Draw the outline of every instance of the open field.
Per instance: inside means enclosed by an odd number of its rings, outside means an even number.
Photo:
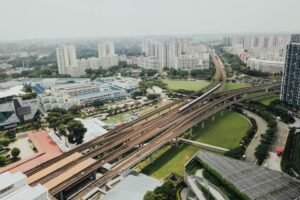
[[[198,141],[226,148],[233,148],[238,146],[240,141],[250,127],[250,122],[243,116],[235,112],[225,112],[222,118],[219,112],[215,117],[215,122],[210,119],[205,122],[205,128],[202,129],[200,125],[193,128],[193,139]],[[173,146],[169,145],[163,148],[152,155],[153,164],[150,164],[150,160],[148,159],[140,163],[135,169],[141,169],[143,173],[147,174],[153,177],[158,179],[162,179],[171,173],[174,172],[180,175],[183,175],[183,169],[185,164],[200,148],[191,145],[183,144],[178,147]]]
[[[163,148],[152,155],[154,157],[152,157],[154,161],[151,165],[149,159],[146,160],[140,163],[136,168],[138,168],[142,169],[142,173],[144,173],[158,179],[162,179],[166,177],[170,173],[174,172],[182,176],[183,176],[185,163],[199,150],[199,149],[200,148],[189,145],[183,144],[178,147],[173,146],[169,145]]]
[[[207,86],[210,82],[202,80],[191,81],[179,80],[170,80],[164,79],[163,82],[167,84],[169,89],[174,90],[182,89],[194,91],[197,91]]]
[[[249,120],[240,114],[235,112],[229,112],[224,111],[223,117],[220,112],[215,115],[215,121],[212,121],[212,117],[205,121],[205,126],[203,129],[200,124],[196,127],[193,128],[193,140],[225,148],[234,148],[238,146],[241,140],[245,135],[251,126]]]
[[[221,88],[219,89],[222,91],[227,91],[237,89],[248,87],[250,86],[249,84],[245,83],[227,83]]]
[[[121,113],[107,117],[107,119],[103,121],[107,124],[113,124],[121,122],[127,119],[126,118],[126,117],[131,115],[132,113],[132,111],[128,111]]]
[[[267,106],[270,105],[271,102],[275,100],[278,100],[279,99],[279,95],[273,94],[274,95],[265,96],[253,99],[251,100],[257,101]]]

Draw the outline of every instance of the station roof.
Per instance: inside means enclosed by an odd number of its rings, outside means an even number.
[[[67,170],[62,174],[61,174],[49,181],[44,184],[43,185],[50,190],[61,184],[66,181],[79,174],[80,174],[80,172],[87,168],[96,162],[97,160],[90,158],[89,158],[79,163],[73,167]]]
[[[81,157],[83,155],[80,153],[76,152],[72,154],[61,160],[57,162],[56,162],[48,167],[36,173],[29,177],[28,178],[28,184],[30,184],[44,177],[58,169],[64,166]]]

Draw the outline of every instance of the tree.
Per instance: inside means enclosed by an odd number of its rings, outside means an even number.
[[[55,132],[56,130],[59,125],[60,123],[61,125],[61,118],[54,116],[53,117],[51,116],[48,117],[49,127],[54,129]]]
[[[144,199],[145,200],[176,200],[176,189],[173,185],[173,184],[168,181],[162,185],[156,188],[153,192],[151,191],[149,191],[145,194]]]
[[[60,135],[64,136],[65,140],[65,143],[67,147],[67,138],[68,134],[67,136],[66,126],[64,124],[60,124],[58,128]]]
[[[20,153],[20,149],[15,147],[15,149],[14,147],[11,151],[11,155],[14,160],[16,160]]]
[[[75,144],[73,143],[80,144],[83,142],[84,135],[87,130],[84,126],[80,121],[72,120],[68,125],[67,129],[69,132],[68,139],[70,143]]]
[[[62,122],[63,124],[67,124],[74,119],[73,115],[71,114],[64,114],[62,117]]]
[[[148,95],[147,96],[148,100],[155,100],[159,98],[160,96],[160,94],[150,94]]]
[[[24,84],[23,89],[24,92],[28,93],[32,93],[32,86],[29,84]]]
[[[76,105],[72,105],[69,109],[69,110],[71,113],[72,114],[78,114],[80,110],[80,106]]]
[[[104,105],[104,103],[100,100],[96,100],[92,102],[92,105],[95,107],[99,107]]]
[[[4,155],[0,154],[0,166],[4,166],[6,161],[6,157]]]
[[[0,144],[5,147],[7,147],[11,141],[9,138],[0,138]]]

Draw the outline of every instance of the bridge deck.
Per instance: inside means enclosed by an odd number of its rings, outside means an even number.
[[[43,184],[46,188],[50,190],[57,186],[66,181],[72,177],[77,175],[83,170],[87,168],[96,162],[97,160],[90,158],[87,159],[83,161],[84,162],[79,163],[73,167],[69,169],[63,173],[49,181],[44,184]]]
[[[42,178],[55,171],[64,166],[81,157],[83,155],[80,153],[76,152],[63,159],[58,162],[57,162],[42,170],[36,173],[31,176],[28,177],[28,184],[30,184]]]

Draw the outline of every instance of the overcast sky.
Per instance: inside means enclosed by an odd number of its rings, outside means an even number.
[[[271,32],[300,32],[300,0],[0,0],[0,40],[15,39],[56,38],[64,38],[106,36],[121,36],[183,34],[224,33]]]

